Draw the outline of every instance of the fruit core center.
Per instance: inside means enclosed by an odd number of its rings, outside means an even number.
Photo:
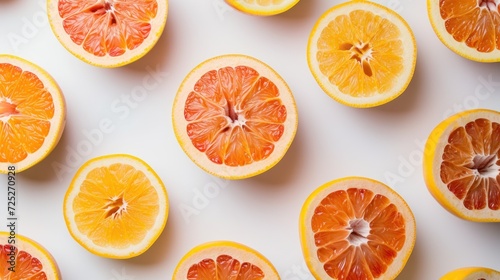
[[[359,245],[367,243],[367,238],[370,232],[370,226],[368,222],[363,219],[354,219],[356,220],[351,220],[349,221],[349,225],[347,228],[350,232],[349,236],[347,238],[350,243],[355,246],[359,246]]]
[[[11,115],[14,115],[19,113],[16,108],[17,106],[7,101],[0,101],[0,118],[3,117],[7,117]]]
[[[112,218],[116,218],[120,216],[127,208],[128,203],[124,200],[123,196],[117,196],[119,197],[115,197],[108,199],[108,200],[104,207],[105,213],[105,218],[111,217]]]
[[[233,123],[238,120],[238,115],[236,111],[235,110],[235,106],[228,101],[227,104],[226,109],[225,107],[226,114],[231,120]]]
[[[484,8],[490,11],[498,11],[497,8],[497,3],[496,5],[495,0],[478,0],[478,6],[482,8]]]
[[[116,19],[114,5],[114,0],[101,0],[89,8],[90,12],[94,13],[96,15],[100,15],[109,14],[109,23],[112,24],[116,24]]]
[[[349,51],[351,56],[350,58],[355,60],[359,63],[362,68],[365,75],[371,77],[373,74],[369,61],[373,58],[372,54],[373,50],[369,43],[361,43],[356,44],[346,43],[340,45],[339,49],[345,51]]]
[[[494,178],[498,175],[500,174],[500,167],[496,163],[498,159],[499,158],[495,155],[476,155],[473,159],[473,164],[472,169],[476,172],[478,173],[475,174],[485,177],[490,177]]]

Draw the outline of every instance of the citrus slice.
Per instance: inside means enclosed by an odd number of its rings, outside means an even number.
[[[309,69],[320,86],[327,94],[340,103],[354,107],[373,107],[389,102],[403,93],[412,79],[416,63],[416,42],[412,31],[404,19],[395,12],[381,5],[369,1],[359,0],[353,0],[337,5],[329,9],[319,18],[310,34],[307,49],[307,57]]]
[[[22,280],[26,279],[47,280],[56,280],[61,279],[58,267],[54,259],[48,251],[35,241],[29,238],[19,234],[12,235],[7,232],[0,232],[0,279],[11,280]]]
[[[500,272],[489,268],[481,267],[466,267],[462,268],[459,268],[449,272],[440,278],[440,280],[490,280],[500,279]]]
[[[70,233],[77,242],[89,251],[99,256],[120,259],[130,258],[142,254],[155,242],[165,227],[168,214],[168,199],[166,190],[160,178],[145,162],[133,156],[122,154],[117,154],[98,157],[88,161],[78,170],[69,187],[64,198],[64,218]]]
[[[47,8],[49,20],[52,30],[59,41],[68,51],[80,59],[92,65],[103,67],[118,67],[135,61],[149,52],[157,42],[166,24],[168,5],[166,0],[140,0],[134,1],[112,0],[48,0]]]
[[[202,244],[195,247],[186,254],[180,261],[174,271],[173,280],[210,280],[214,279],[223,280],[233,280],[237,279],[246,280],[279,280],[280,278],[276,270],[270,262],[262,255],[253,249],[242,244],[230,241],[215,241]]]
[[[0,173],[8,173],[9,171],[20,172],[29,168],[44,159],[56,146],[63,132],[66,113],[64,98],[60,89],[54,79],[44,70],[38,66],[19,57],[0,54]]]
[[[266,16],[274,15],[282,13],[290,9],[300,1],[298,0],[225,0],[225,2],[237,9],[245,13],[253,15]]]
[[[457,216],[467,220],[486,222],[500,222],[500,112],[486,109],[475,109],[462,112],[449,117],[434,128],[426,142],[423,165],[424,177],[427,187],[436,200],[446,209]]]
[[[405,201],[394,190],[379,182],[371,179],[359,177],[346,177],[329,182],[318,188],[308,197],[303,206],[300,216],[300,236],[303,253],[308,267],[316,279],[395,279],[404,267],[413,249],[416,238],[416,228],[415,219],[411,210]]]
[[[444,45],[456,53],[468,59],[481,62],[500,62],[500,2],[495,0],[427,0],[428,15],[432,26],[435,32]]]
[[[208,173],[224,178],[233,179],[247,178],[264,172],[279,162],[290,146],[296,133],[298,122],[296,105],[292,94],[286,83],[277,73],[264,63],[252,57],[241,55],[225,55],[212,58],[203,62],[190,72],[181,84],[174,101],[172,117],[175,134],[181,147],[196,164]]]

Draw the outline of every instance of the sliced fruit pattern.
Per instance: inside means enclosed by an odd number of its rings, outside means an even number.
[[[329,80],[333,84],[337,86],[341,92],[355,96],[369,96],[392,89],[397,82],[397,78],[403,71],[403,45],[401,41],[399,28],[393,23],[388,20],[369,11],[355,10],[346,15],[341,15],[332,20],[322,32],[317,42],[318,51],[316,55],[320,70]]]
[[[280,98],[278,89],[274,83],[265,77],[259,76],[258,72],[248,66],[238,66],[236,67],[227,67],[207,72],[198,80],[186,101],[184,112],[184,117],[188,121],[187,132],[192,143],[198,150],[204,153],[213,162],[217,164],[224,164],[230,166],[242,166],[265,159],[273,152],[276,143],[284,133],[284,123],[287,117],[287,111]]]
[[[131,245],[143,242],[147,233],[153,226],[159,211],[158,194],[144,173],[127,164],[120,164],[116,163],[106,167],[100,167],[90,171],[80,187],[80,191],[74,200],[72,205],[75,217],[74,218],[79,231],[98,246],[123,249]]]
[[[497,1],[493,0],[439,0],[440,13],[442,18],[445,22],[445,26],[447,31],[456,41],[465,43],[468,47],[473,48],[480,52],[493,52],[495,49],[500,50],[500,6]]]
[[[59,0],[58,5],[59,14],[63,21],[63,25],[64,29],[74,43],[82,46],[87,52],[101,57],[106,55],[115,56],[119,56],[123,54],[128,50],[132,50],[140,46],[149,35],[151,30],[151,20],[156,17],[158,10],[158,4],[156,0],[138,0],[134,1],[122,0]]]
[[[317,250],[317,256],[327,274],[334,279],[373,279],[382,276],[402,248],[405,242],[405,219],[394,204],[386,197],[380,194],[375,194],[371,191],[366,189],[352,188],[333,192],[326,196],[316,208],[312,217],[311,225]]]
[[[215,260],[208,258],[203,260],[198,263],[191,266],[188,271],[187,278],[189,280],[210,280],[214,279],[227,280],[231,279],[246,280],[258,280],[266,278],[265,277],[264,273],[259,267],[248,262],[242,262],[230,256],[222,254],[218,256]]]
[[[51,123],[50,121],[54,116],[54,105],[52,97],[45,87],[43,83],[34,73],[27,71],[23,71],[21,68],[8,63],[0,63],[0,152],[0,162],[18,163],[23,160],[30,154],[39,150],[50,130]]]
[[[494,210],[500,210],[500,124],[483,118],[479,118],[462,126],[455,129],[449,136],[448,143],[445,147],[442,159],[440,174],[442,182],[447,185],[448,189],[460,200],[467,209],[474,210],[488,208]]]

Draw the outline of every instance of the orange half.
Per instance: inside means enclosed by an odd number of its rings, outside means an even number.
[[[500,62],[500,2],[493,0],[427,0],[428,15],[432,26],[439,39],[450,49],[456,53],[464,57],[475,61],[484,62]]]
[[[424,178],[429,191],[444,208],[461,218],[474,221],[491,222],[500,222],[500,111],[484,109],[476,109],[462,112],[449,117],[436,126],[429,136],[425,147],[424,162]]]
[[[57,264],[51,254],[37,242],[29,238],[19,234],[16,234],[14,239],[12,239],[10,233],[6,232],[0,232],[0,279],[11,280],[57,280],[61,279]],[[12,240],[15,241],[15,247],[12,247]]]
[[[0,173],[8,173],[9,171],[20,172],[27,169],[41,161],[50,154],[59,141],[65,126],[66,108],[63,94],[56,82],[45,70],[30,62],[16,56],[0,54]]]
[[[107,0],[47,0],[48,14],[51,27],[58,40],[67,50],[80,59],[93,65],[104,67],[118,67],[132,62],[144,56],[155,45],[163,31],[166,23],[168,6],[166,0],[143,0],[129,1]]]
[[[204,61],[189,73],[180,86],[174,101],[172,116],[174,131],[178,141],[184,151],[196,164],[209,173],[223,178],[238,179],[257,175],[271,168],[283,157],[291,144],[296,132],[298,122],[296,105],[290,89],[281,77],[267,65],[252,57],[241,55],[224,55]]]
[[[199,245],[190,250],[179,262],[174,272],[172,279],[175,280],[239,280],[279,280],[280,278],[276,270],[267,258],[258,252],[248,246],[238,243],[230,241],[215,241]]]
[[[411,80],[415,69],[417,54],[416,40],[408,23],[398,14],[385,6],[368,1],[360,0],[353,0],[336,5],[324,12],[315,24],[310,34],[307,47],[307,57],[309,69],[323,91],[337,101],[345,105],[362,108],[378,106],[395,99],[405,91]]]
[[[303,254],[308,267],[316,279],[345,279],[354,280],[377,279],[395,279],[404,267],[414,247],[416,236],[416,228],[415,219],[411,210],[403,198],[386,185],[371,179],[359,177],[348,177],[335,180],[325,184],[317,189],[308,197],[303,206],[300,217],[300,235]]]

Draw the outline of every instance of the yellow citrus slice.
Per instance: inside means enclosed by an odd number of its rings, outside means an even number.
[[[48,251],[35,241],[29,238],[19,234],[12,235],[7,232],[0,232],[0,279],[11,280],[23,280],[27,279],[40,280],[57,280],[61,279],[58,267],[54,259]]]
[[[268,259],[253,249],[242,244],[230,241],[215,241],[202,244],[195,247],[186,254],[180,261],[174,271],[172,280],[210,280],[214,279],[223,280],[279,280],[280,278],[276,270]]]
[[[476,109],[462,112],[449,117],[434,128],[426,142],[423,165],[425,182],[430,192],[443,207],[452,213],[466,220],[488,222],[500,222],[500,112],[486,109]]]
[[[319,19],[312,30],[308,41],[307,52],[308,65],[312,74],[320,86],[327,94],[340,103],[354,107],[373,107],[389,102],[403,93],[412,79],[416,63],[416,42],[412,31],[404,19],[395,12],[381,5],[363,0],[354,0],[337,5],[326,11]]]
[[[440,278],[440,280],[490,280],[500,279],[500,272],[489,268],[481,267],[463,267],[465,268],[460,268],[449,272]]]
[[[290,9],[300,1],[298,0],[225,0],[225,2],[237,9],[248,14],[263,16],[267,16],[279,14],[284,12]]]
[[[135,61],[149,52],[157,42],[166,24],[168,5],[166,0],[140,0],[134,1],[112,0],[48,0],[47,8],[49,20],[52,30],[59,41],[67,50],[80,59],[95,66],[106,67],[118,67]]]
[[[151,167],[141,160],[133,156],[122,154],[115,154],[95,158],[87,162],[78,170],[65,195],[63,209],[65,221],[71,235],[76,241],[90,252],[103,257],[122,259],[129,258],[140,255],[152,246],[163,230],[166,224],[168,213],[168,199],[166,190],[161,180]]]
[[[428,15],[432,26],[435,32],[444,45],[456,53],[468,59],[481,62],[500,62],[500,2],[495,0],[427,0]]]
[[[29,168],[42,160],[55,148],[64,130],[66,113],[65,102],[61,90],[53,78],[44,70],[38,66],[19,57],[0,54],[0,173],[6,173],[13,170],[20,172]],[[8,167],[12,165],[15,169]]]
[[[191,71],[183,81],[175,98],[172,112],[173,126],[178,141],[184,151],[197,165],[210,174],[229,179],[239,179],[254,176],[267,170],[279,162],[290,146],[297,130],[298,120],[296,105],[292,93],[283,79],[271,68],[257,59],[242,55],[223,55],[204,61]]]
[[[346,177],[329,182],[318,188],[308,197],[303,206],[300,216],[300,236],[303,253],[308,267],[316,279],[395,279],[404,267],[413,249],[416,238],[416,228],[415,219],[411,210],[402,197],[389,187],[375,180],[359,177]]]

